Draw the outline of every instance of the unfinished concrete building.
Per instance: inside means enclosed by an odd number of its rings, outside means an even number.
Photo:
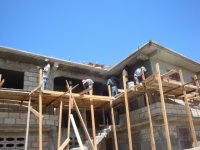
[[[150,149],[165,150],[180,150],[199,146],[200,136],[199,84],[200,70],[200,64],[154,42],[150,41],[142,46],[118,64],[111,68],[106,68],[100,65],[92,64],[84,64],[38,55],[23,51],[4,47],[0,47],[0,149],[7,150],[17,149],[40,150],[68,149],[123,150],[146,150]],[[143,77],[141,84],[130,87],[126,86],[127,82],[133,81],[133,70],[141,66],[145,66],[148,71],[148,75]],[[45,57],[49,59],[51,64],[51,68],[50,77],[47,83],[47,90],[41,90],[42,71],[38,66],[43,66]],[[119,94],[115,97],[111,96],[110,88],[106,84],[107,79],[114,74],[119,80]],[[93,88],[84,90],[81,80],[89,78],[95,81]],[[68,82],[73,82],[69,86]],[[125,67],[127,71],[123,71]]]

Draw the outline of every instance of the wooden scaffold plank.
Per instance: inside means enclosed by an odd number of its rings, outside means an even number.
[[[113,106],[112,101],[110,101],[111,115],[112,120],[113,132],[115,146],[115,150],[118,150],[118,143],[116,131],[115,121],[114,110]],[[108,90],[110,98],[112,96],[111,93],[111,88],[109,84],[108,86]]]
[[[165,103],[164,98],[162,83],[160,72],[159,62],[158,64],[157,62],[156,67],[156,76],[158,83],[160,95],[161,103],[162,112],[164,121],[164,124],[166,137],[168,150],[169,150],[173,149],[171,147],[171,143],[169,129],[168,121],[167,116]]]
[[[181,82],[183,86],[182,87],[184,98],[186,110],[188,117],[190,127],[191,131],[192,138],[194,143],[194,147],[197,147],[198,145],[198,144],[197,140],[194,126],[193,122],[192,115],[188,101],[186,90],[184,84],[184,80],[183,75],[181,70],[179,70],[179,74]]]
[[[151,112],[149,104],[149,99],[148,95],[147,90],[145,79],[144,70],[142,70],[142,80],[144,81],[143,84],[145,92],[145,98],[147,107],[148,117],[149,119],[150,133],[151,146],[152,150],[156,150],[156,148],[154,136],[153,124],[152,121]]]
[[[131,129],[130,120],[129,104],[128,100],[127,89],[126,85],[127,79],[127,71],[125,70],[123,70],[123,74],[122,72],[123,78],[124,93],[125,101],[126,114],[127,124],[128,136],[129,150],[133,150],[132,139]]]

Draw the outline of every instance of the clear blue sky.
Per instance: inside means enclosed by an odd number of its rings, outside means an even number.
[[[71,61],[85,62],[91,61],[108,65],[115,64],[130,54],[139,46],[151,40],[153,40],[186,56],[200,63],[200,1],[198,0],[138,0],[89,0],[4,0],[0,0],[0,45],[25,50],[31,52],[63,59],[68,59],[70,55]]]

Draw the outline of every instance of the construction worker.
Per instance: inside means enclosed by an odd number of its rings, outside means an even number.
[[[112,89],[112,96],[117,96],[118,95],[118,91],[117,82],[118,82],[116,77],[114,76],[112,76],[108,79],[107,84],[108,85],[110,85]]]
[[[45,65],[43,69],[43,74],[42,87],[43,90],[47,90],[46,89],[47,80],[49,79],[50,67],[49,59],[46,58],[45,61]]]
[[[134,73],[134,79],[136,83],[137,86],[139,83],[139,78],[143,77],[142,76],[142,71],[143,69],[144,73],[148,70],[143,66],[141,67],[136,69]]]
[[[92,89],[93,87],[94,81],[91,79],[84,79],[86,80],[82,80],[82,83],[85,89],[89,88]]]

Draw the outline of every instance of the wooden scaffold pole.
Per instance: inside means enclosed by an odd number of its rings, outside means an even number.
[[[127,81],[127,75],[128,75],[126,70],[124,69],[122,74],[123,76],[123,80],[124,92],[125,102],[126,114],[127,124],[128,136],[129,150],[133,150],[132,139],[131,131],[130,118],[129,105],[127,91],[126,83]]]
[[[58,146],[58,150],[61,144],[61,132],[62,118],[63,104],[62,96],[61,98],[59,110],[59,122],[58,126],[59,124],[58,129],[58,145],[57,148]]]
[[[31,96],[29,97],[28,108],[27,119],[26,132],[25,146],[24,150],[27,150],[28,148],[28,141],[29,133],[30,119],[30,113],[31,109],[30,111],[31,103]]]
[[[115,145],[115,150],[118,150],[118,144],[116,130],[115,121],[114,110],[112,102],[112,99],[110,102],[111,113],[112,123],[113,129],[113,133]],[[108,86],[108,90],[110,98],[112,96],[111,93],[111,88],[109,84]]]
[[[194,82],[197,88],[197,90],[196,90],[200,97],[200,87],[199,82],[197,76],[198,75],[194,75],[193,80],[194,78]]]
[[[72,87],[70,86],[69,85],[67,81],[66,80],[67,87],[70,95],[69,96],[69,102],[68,117],[68,123],[67,134],[67,138],[66,139],[58,149],[59,150],[63,150],[67,145],[67,149],[69,149],[69,145],[68,145],[70,141],[70,134],[71,128],[70,123],[71,125],[70,118],[72,105],[73,101],[72,103]]]
[[[84,123],[87,129],[87,109],[85,108],[83,108],[81,112],[82,114]],[[86,140],[87,136],[86,133],[84,137]]]
[[[152,120],[150,107],[149,104],[149,99],[147,91],[145,79],[144,70],[142,70],[142,79],[144,83],[143,84],[145,91],[145,97],[147,108],[148,115],[150,128],[150,137],[152,150],[156,150],[155,140],[154,137],[154,133]]]
[[[43,122],[42,109],[42,90],[40,86],[39,97],[39,150],[42,150],[42,144],[43,140],[42,135],[42,126]],[[42,69],[40,69],[39,72],[39,87],[42,83]]]
[[[194,126],[193,122],[192,115],[188,101],[187,94],[184,84],[184,80],[183,75],[181,70],[179,70],[179,74],[182,85],[182,87],[184,98],[186,110],[188,117],[190,127],[191,131],[192,139],[193,137],[194,147],[197,147],[198,145],[198,144],[197,140]]]
[[[66,81],[67,85],[70,95],[69,100],[69,104],[68,117],[68,127],[67,134],[67,138],[70,139],[70,134],[71,128],[70,124],[71,124],[70,118],[72,106],[73,101],[72,103],[72,89],[70,85],[69,87],[68,81],[67,83]],[[69,147],[69,146],[68,145],[68,147]]]
[[[156,76],[158,82],[160,95],[161,103],[162,112],[164,121],[164,124],[166,137],[168,150],[169,150],[173,149],[171,147],[171,143],[169,129],[168,121],[167,116],[165,103],[164,98],[162,83],[160,72],[159,62],[158,64],[157,62],[156,67],[156,73],[157,71]]]
[[[74,105],[75,108],[79,118],[81,122],[81,123],[86,135],[86,137],[90,143],[93,149],[95,149],[94,146],[94,144],[93,144],[88,131],[83,119],[83,117],[82,117],[77,104],[74,97],[72,95],[72,98]]]
[[[5,80],[3,78],[2,80],[2,75],[0,73],[0,87],[1,89],[3,85]]]
[[[97,150],[96,134],[95,120],[94,113],[94,109],[93,100],[94,99],[90,98],[90,103],[91,113],[92,125],[93,137],[93,141],[95,150]],[[92,88],[91,87],[89,92],[90,96],[92,96],[93,92]]]
[[[71,119],[72,126],[74,130],[74,132],[77,138],[77,140],[79,144],[80,149],[83,150],[84,150],[84,148],[80,135],[77,127],[73,116],[74,115],[70,114],[70,121]]]

